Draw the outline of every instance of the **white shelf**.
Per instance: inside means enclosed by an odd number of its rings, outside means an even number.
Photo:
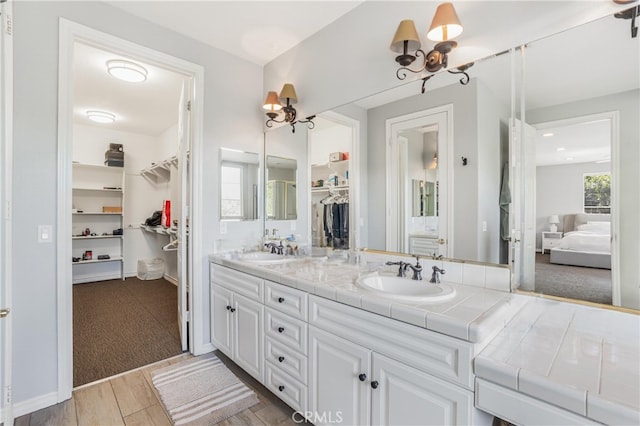
[[[124,214],[121,212],[74,212],[73,215],[96,215],[115,216],[121,216]]]
[[[334,161],[324,163],[316,164],[312,164],[311,167],[314,168],[330,168],[334,166],[342,165],[349,162],[349,159],[346,160]]]
[[[84,169],[86,169],[98,171],[111,171],[119,173],[121,173],[125,169],[122,167],[116,167],[112,166],[98,165],[79,163],[73,163],[73,168]]]
[[[75,188],[71,188],[75,191],[88,191],[107,192],[122,193],[122,188],[118,188],[114,189],[110,188],[99,188],[79,187],[73,187]]]
[[[104,236],[102,235],[98,235],[96,236],[73,236],[72,239],[75,240],[79,240],[100,239],[110,239],[117,238],[122,239],[124,235],[108,235]]]
[[[162,161],[151,166],[141,170],[140,173],[143,177],[153,178],[154,180],[158,180],[158,178],[168,179],[170,175],[171,167],[177,165],[178,161],[177,156],[174,156]]]
[[[143,231],[153,233],[164,235],[175,235],[178,231],[172,228],[166,228],[162,226],[149,226],[142,224],[140,226]]]
[[[348,185],[346,186],[332,186],[316,187],[312,187],[311,191],[312,193],[319,192],[327,192],[331,190],[341,190],[339,191],[349,190],[349,186]]]
[[[112,257],[109,259],[99,259],[85,260],[81,260],[77,262],[72,262],[73,265],[86,264],[97,263],[114,262],[121,262],[123,261],[122,257],[116,256],[118,257]]]

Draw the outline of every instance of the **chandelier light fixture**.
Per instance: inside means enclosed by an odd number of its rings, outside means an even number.
[[[310,116],[303,120],[296,120],[297,116],[297,111],[293,106],[297,101],[297,96],[293,84],[287,83],[283,85],[279,96],[275,91],[269,91],[262,108],[266,110],[266,114],[268,118],[265,125],[270,128],[276,123],[289,123],[292,127],[292,132],[295,133],[295,125],[299,123],[306,123],[309,129],[313,129],[315,125],[312,120],[316,116]],[[281,102],[285,103],[282,106]]]
[[[106,62],[108,73],[114,77],[127,82],[142,82],[146,80],[148,73],[147,69],[140,65],[130,61],[124,60],[110,60]]]
[[[427,35],[428,39],[437,42],[432,50],[427,53],[421,49],[421,42],[413,20],[408,19],[401,21],[390,46],[391,50],[400,54],[394,59],[400,66],[396,72],[397,79],[403,80],[407,77],[407,72],[416,73],[428,72],[433,73],[447,67],[448,55],[457,46],[457,42],[452,39],[458,36],[464,31],[453,5],[447,2],[438,6]],[[461,84],[468,84],[469,77],[466,71],[471,65],[467,65],[456,68],[458,70],[447,70],[452,74],[462,74],[466,77],[460,80]],[[423,63],[418,69],[412,69],[408,67],[419,57],[423,57]],[[432,76],[427,76],[424,82]]]

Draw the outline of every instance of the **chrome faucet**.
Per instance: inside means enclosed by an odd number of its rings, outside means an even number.
[[[423,269],[420,263],[419,262],[419,256],[415,256],[416,258],[416,265],[414,266],[409,264],[405,264],[404,269],[410,268],[413,272],[412,280],[422,280],[422,269]]]
[[[275,254],[277,252],[277,248],[278,248],[277,244],[273,242],[267,242],[269,243],[265,243],[265,246],[270,252]]]
[[[433,252],[432,257],[432,259],[436,260],[440,260],[443,259],[443,255],[442,254],[438,255],[437,252]]]
[[[432,268],[433,269],[432,276],[430,280],[430,283],[440,284],[440,278],[438,274],[445,274],[445,270],[442,269],[434,265]]]
[[[405,277],[406,275],[406,266],[410,264],[401,261],[395,262],[388,261],[387,263],[386,261],[386,265],[398,265],[399,267],[398,273],[397,276],[400,277]]]

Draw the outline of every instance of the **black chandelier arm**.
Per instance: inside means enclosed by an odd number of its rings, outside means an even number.
[[[446,70],[450,73],[453,74],[463,74],[459,81],[461,85],[466,85],[469,83],[470,79],[470,77],[468,73],[464,70]]]
[[[315,114],[311,116],[305,118],[307,119],[294,121],[290,123],[292,127],[292,133],[295,133],[295,125],[298,124],[307,124],[307,128],[310,130],[315,128],[315,124],[312,120],[315,118]]]
[[[424,94],[426,90],[425,86],[428,80],[434,76],[435,75],[430,75],[425,77],[421,80],[423,80],[421,89],[421,93]]]
[[[406,70],[412,73],[420,73],[424,71],[427,67],[427,63],[426,59],[427,55],[422,49],[418,49],[415,53],[416,59],[421,56],[425,58],[423,66],[416,70],[404,66],[397,69],[396,75],[399,80],[404,80],[407,76]]]

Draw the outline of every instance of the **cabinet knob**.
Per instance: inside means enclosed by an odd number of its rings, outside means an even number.
[[[227,305],[226,308],[227,310],[231,310],[232,307],[229,305]]]
[[[373,389],[377,389],[379,385],[378,381],[373,381],[371,382],[371,386]]]
[[[282,303],[286,300],[282,297],[279,297],[278,300],[279,303]]]
[[[283,362],[285,358],[283,356],[279,356],[278,359],[278,361],[282,363]]]
[[[367,377],[366,374],[363,373],[358,376],[359,380],[363,382],[365,381]]]
[[[232,311],[232,313],[236,311],[236,309],[235,308],[231,308],[230,311],[231,313]]]
[[[278,387],[279,391],[280,391],[282,392],[285,388],[285,386],[281,385],[279,386]]]
[[[284,331],[284,327],[278,327],[278,329],[277,329],[279,333],[283,333]]]

